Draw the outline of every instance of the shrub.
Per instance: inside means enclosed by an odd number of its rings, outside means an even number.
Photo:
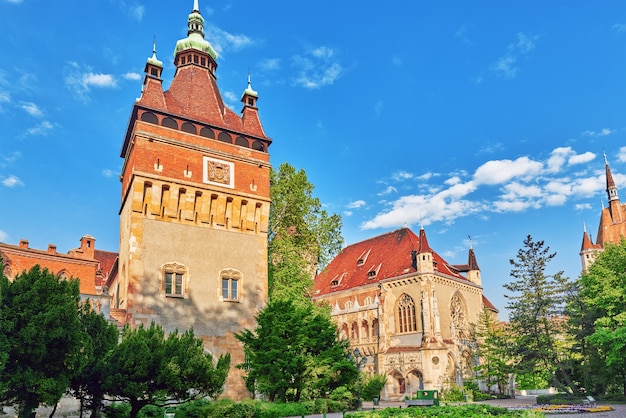
[[[465,396],[462,388],[456,385],[451,385],[448,389],[444,389],[441,394],[441,400],[447,402],[460,402],[465,401]]]
[[[375,397],[379,397],[382,390],[385,386],[387,379],[384,374],[374,374],[374,375],[366,377],[363,382],[361,391],[363,399],[367,400],[371,400]]]

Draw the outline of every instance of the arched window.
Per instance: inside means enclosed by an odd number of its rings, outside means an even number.
[[[215,134],[213,130],[207,127],[203,127],[200,131],[200,136],[202,136],[208,138],[215,139]]]
[[[465,307],[465,303],[461,295],[457,293],[452,297],[450,305],[451,325],[451,331],[453,338],[456,338],[460,340],[464,340],[469,338],[469,330],[467,320],[467,316]]]
[[[351,339],[357,339],[358,337],[358,326],[356,322],[353,322],[351,326]]]
[[[407,294],[403,294],[400,298],[398,302],[397,309],[397,313],[398,329],[399,333],[405,333],[416,332],[417,328],[416,319],[416,312],[414,300]]]
[[[235,144],[239,146],[246,147],[246,148],[249,147],[248,142],[245,137],[239,136],[235,139]]]
[[[259,141],[254,141],[252,145],[252,149],[259,151],[265,152],[265,147],[263,143]]]
[[[368,322],[367,320],[363,320],[361,323],[361,330],[360,335],[365,338],[368,338],[369,336],[369,327]]]
[[[189,122],[184,122],[181,128],[182,131],[193,134],[197,134],[197,131],[196,126]]]
[[[174,129],[178,129],[178,123],[173,118],[167,117],[162,120],[162,126]]]
[[[153,124],[158,124],[158,120],[157,116],[153,113],[149,112],[144,112],[141,116],[140,120]]]
[[[228,133],[224,132],[220,132],[218,136],[218,140],[224,142],[232,144],[232,138]]]
[[[351,309],[353,306],[353,302],[351,300],[344,302],[344,309]]]

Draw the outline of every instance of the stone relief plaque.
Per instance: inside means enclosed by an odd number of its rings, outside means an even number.
[[[230,188],[234,188],[234,163],[216,159],[209,157],[204,157],[203,162],[203,183],[212,184]]]

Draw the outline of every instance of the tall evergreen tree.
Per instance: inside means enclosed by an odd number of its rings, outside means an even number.
[[[271,173],[271,204],[268,239],[269,265],[269,299],[282,298],[293,300],[306,300],[313,283],[313,279],[317,271],[328,263],[340,251],[343,244],[341,233],[342,222],[340,216],[336,214],[330,215],[323,209],[320,200],[313,196],[314,187],[308,180],[304,170],[297,170],[287,163],[285,163]]]
[[[488,309],[483,309],[475,326],[475,335],[478,343],[477,354],[480,360],[479,365],[474,368],[479,373],[480,379],[484,381],[490,389],[495,384],[498,389],[498,393],[503,394],[510,375],[513,371],[512,368],[513,358],[510,352],[511,336],[506,327],[498,322],[492,315]]]
[[[4,403],[17,403],[20,417],[34,417],[34,411],[40,404],[55,405],[68,388],[71,380],[81,370],[83,358],[81,352],[84,335],[78,318],[79,294],[79,281],[74,279],[66,280],[58,278],[47,270],[36,265],[29,271],[18,275],[12,283],[2,278],[0,293],[0,335],[4,335],[7,345],[5,355],[7,359],[5,366],[0,372],[0,381],[6,385],[0,394],[0,400]]]
[[[118,330],[115,324],[105,319],[103,315],[95,311],[89,301],[80,306],[79,317],[85,336],[81,353],[84,358],[84,366],[81,372],[72,378],[70,391],[81,402],[81,418],[85,407],[91,410],[91,417],[95,418],[98,414],[106,393],[103,386],[106,375],[109,368],[106,359],[109,352],[116,347],[118,340]]]
[[[515,280],[503,286],[511,293],[504,296],[509,300],[508,306],[510,325],[514,340],[514,353],[518,360],[516,367],[518,374],[525,374],[531,376],[546,376],[552,385],[559,386],[566,384],[573,387],[570,377],[560,363],[562,349],[559,337],[565,332],[563,319],[565,297],[571,284],[561,271],[551,275],[545,273],[548,264],[557,254],[551,253],[549,247],[544,247],[544,241],[534,241],[529,234],[524,241],[524,247],[517,252],[517,258],[509,260],[512,267],[510,275]]]

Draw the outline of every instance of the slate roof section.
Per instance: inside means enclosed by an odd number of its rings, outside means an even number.
[[[412,254],[415,253],[432,252],[435,272],[455,279],[471,283],[455,266],[451,265],[436,252],[430,248],[424,229],[422,227],[419,237],[408,228],[403,228],[345,247],[315,279],[314,286],[314,298],[332,293],[386,280],[416,272],[416,269]],[[377,269],[376,275],[367,273]],[[364,262],[359,263],[360,258],[365,258]]]

